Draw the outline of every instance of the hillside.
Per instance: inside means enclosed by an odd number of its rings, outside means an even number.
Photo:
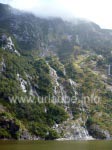
[[[97,139],[112,139],[112,62],[112,31],[102,29],[95,23],[79,19],[75,20],[71,22],[65,21],[59,18],[41,18],[37,17],[32,14],[20,11],[3,4],[0,4],[0,128],[0,139],[35,139],[33,140],[42,139],[50,140],[57,139],[84,140],[96,138]]]

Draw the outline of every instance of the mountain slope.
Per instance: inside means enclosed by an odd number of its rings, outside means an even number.
[[[27,139],[46,139],[46,140],[59,138],[76,140],[96,138],[101,139],[111,139],[112,135],[112,110],[111,106],[112,102],[112,82],[111,73],[112,51],[111,53],[112,45],[112,31],[102,29],[94,23],[81,20],[80,19],[75,22],[68,22],[58,18],[53,18],[45,19],[37,17],[31,14],[14,9],[7,5],[0,4],[0,82],[0,134],[0,138]]]

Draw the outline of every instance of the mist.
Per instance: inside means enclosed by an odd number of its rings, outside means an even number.
[[[110,0],[89,0],[0,0],[1,4],[2,3],[8,4],[15,8],[22,10],[28,11],[33,13],[38,16],[45,17],[61,17],[65,19],[78,18],[84,18],[88,20],[90,20],[98,24],[103,28],[108,28],[112,29],[112,20],[110,19],[112,16],[112,11],[111,7],[112,5],[112,1]]]

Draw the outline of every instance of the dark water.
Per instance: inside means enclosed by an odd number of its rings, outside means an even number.
[[[112,150],[112,141],[77,141],[79,142],[75,141],[0,141],[0,150]]]

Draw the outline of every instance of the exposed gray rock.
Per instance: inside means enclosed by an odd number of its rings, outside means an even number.
[[[13,52],[16,53],[19,57],[20,55],[20,54],[16,49],[11,37],[6,35],[7,34],[3,34],[0,38],[0,44],[4,50],[10,50],[8,51]]]
[[[64,123],[54,127],[58,133],[63,134],[63,138],[57,139],[58,140],[93,140],[92,136],[89,135],[88,131],[85,126],[81,126],[81,122],[82,122],[80,118],[79,119],[75,121],[71,120],[69,120],[65,122]]]
[[[0,63],[0,72],[4,72],[6,68],[5,61],[3,57],[2,60]]]
[[[99,125],[94,124],[89,127],[89,132],[94,138],[99,139],[105,139],[110,140],[111,139],[111,135],[110,135],[109,131],[106,130],[101,128]]]
[[[39,140],[39,137],[38,137],[34,135],[30,135],[32,134],[27,131],[29,130],[23,130],[22,129],[21,134],[19,138],[19,140]]]

